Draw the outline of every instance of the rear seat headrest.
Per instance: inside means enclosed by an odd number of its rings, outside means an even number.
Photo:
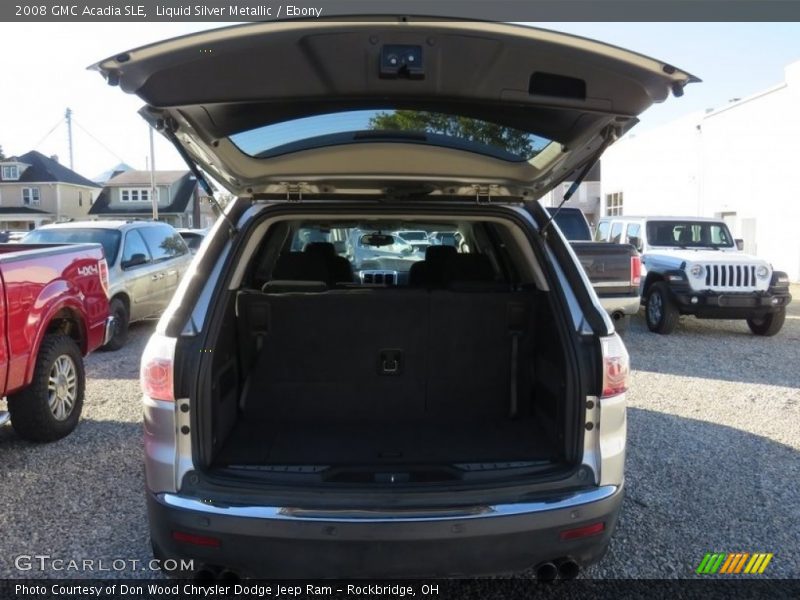
[[[279,257],[273,270],[271,279],[275,280],[308,281],[320,281],[327,282],[329,278],[328,267],[324,258],[318,255],[301,252],[292,252],[283,254]]]
[[[329,242],[310,242],[304,246],[304,253],[326,257],[332,257],[337,255],[334,244]]]
[[[431,245],[426,248],[425,253],[425,261],[429,263],[442,263],[450,257],[458,255],[455,247],[447,245]]]
[[[495,281],[495,272],[491,262],[487,256],[482,254],[456,254],[447,258],[444,267],[444,281],[446,285],[455,282],[490,282]]]

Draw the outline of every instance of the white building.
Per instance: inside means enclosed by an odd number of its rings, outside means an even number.
[[[601,210],[603,214],[697,216],[719,217],[726,220],[735,237],[744,239],[744,250],[769,260],[777,270],[786,271],[793,281],[800,281],[800,188],[796,176],[800,170],[800,60],[785,67],[785,81],[779,85],[749,97],[732,101],[728,105],[701,113],[694,113],[667,125],[636,135],[635,130],[610,148],[603,157]]]

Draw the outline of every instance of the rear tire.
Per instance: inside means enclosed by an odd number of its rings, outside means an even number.
[[[753,334],[767,337],[776,335],[781,329],[785,321],[786,312],[784,307],[775,312],[766,314],[762,317],[751,317],[747,319],[747,323],[750,329]]]
[[[41,344],[37,358],[32,381],[28,387],[8,397],[8,408],[11,418],[12,426],[21,438],[34,442],[48,442],[60,439],[71,433],[78,424],[83,405],[85,385],[85,373],[81,352],[73,339],[65,334],[45,335]]]
[[[113,298],[109,305],[109,311],[111,315],[115,317],[114,331],[113,336],[109,342],[100,348],[101,350],[108,351],[114,351],[118,350],[124,346],[127,340],[129,323],[129,317],[128,310],[124,302],[119,298]]]
[[[645,306],[645,315],[647,324],[650,331],[665,335],[672,333],[676,326],[680,315],[678,310],[671,298],[669,290],[667,286],[664,282],[656,282],[649,289]]]

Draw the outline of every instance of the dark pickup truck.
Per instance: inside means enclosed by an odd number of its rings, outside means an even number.
[[[613,319],[618,330],[624,330],[628,324],[630,316],[638,311],[640,302],[639,290],[641,267],[639,252],[631,244],[611,244],[593,241],[590,227],[581,210],[577,208],[564,208],[548,207],[546,211],[555,216],[554,221],[569,242],[583,267],[602,306]]]

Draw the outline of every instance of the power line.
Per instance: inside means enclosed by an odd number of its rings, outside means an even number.
[[[62,116],[58,121],[38,143],[34,145],[33,149],[36,150],[55,130],[58,126],[59,127],[62,123],[64,119]]]
[[[76,120],[73,115],[72,122],[85,133],[108,152],[114,156],[118,160],[122,163],[126,162],[120,155],[115,152],[95,136],[92,134]]]

